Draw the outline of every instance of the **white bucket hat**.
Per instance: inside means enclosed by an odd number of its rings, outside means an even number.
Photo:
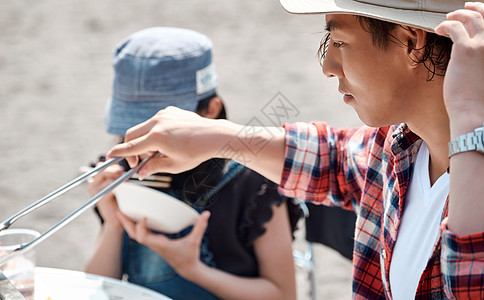
[[[466,1],[460,0],[280,0],[282,6],[290,13],[303,14],[350,14],[364,16],[390,22],[418,28],[432,32],[446,18],[446,14],[457,9],[463,8]]]

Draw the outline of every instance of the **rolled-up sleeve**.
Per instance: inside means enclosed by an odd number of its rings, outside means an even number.
[[[484,232],[475,233],[468,235],[460,236],[447,229],[447,217],[442,224],[442,252],[441,259],[445,293],[451,299],[484,299]]]
[[[376,131],[368,128],[351,129],[347,128],[336,129],[329,126],[324,122],[314,122],[312,123],[302,123],[284,124],[286,135],[286,147],[284,167],[279,191],[286,196],[328,205],[332,205],[355,210],[354,206],[358,205],[365,182],[366,171],[368,163],[370,139]]]

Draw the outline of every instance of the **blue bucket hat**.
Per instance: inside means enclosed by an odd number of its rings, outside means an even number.
[[[105,114],[105,128],[108,133],[122,135],[131,127],[145,121],[167,106],[174,106],[195,112],[199,101],[215,94],[217,85],[217,80],[214,67],[212,63],[212,43],[208,37],[192,30],[164,27],[156,27],[142,30],[135,33],[120,42],[115,51],[113,56],[114,78],[112,95],[107,104]]]

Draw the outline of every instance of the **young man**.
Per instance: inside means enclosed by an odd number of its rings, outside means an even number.
[[[484,172],[484,87],[484,2],[468,3],[452,0],[443,3],[436,1],[346,1],[341,5],[333,1],[280,0],[287,10],[297,13],[325,13],[329,34],[321,50],[324,55],[323,71],[326,76],[337,78],[344,101],[355,109],[362,121],[369,126],[352,130],[332,128],[323,122],[286,124],[283,129],[252,130],[258,135],[245,138],[240,134],[242,126],[224,121],[205,120],[190,113],[170,108],[160,112],[150,120],[131,129],[127,134],[125,143],[112,149],[108,156],[127,156],[131,165],[137,165],[137,155],[159,151],[164,155],[153,160],[139,171],[141,177],[159,171],[181,171],[211,157],[224,157],[223,146],[229,143],[247,165],[280,185],[280,190],[286,195],[329,205],[343,206],[358,213],[355,236],[353,294],[356,299],[467,298],[484,299],[484,230],[483,213],[484,209],[482,176]],[[255,155],[246,146],[255,138],[265,140],[268,145]]]

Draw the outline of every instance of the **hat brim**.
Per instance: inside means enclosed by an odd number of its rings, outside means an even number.
[[[169,106],[175,106],[179,108],[191,111],[195,111],[198,105],[198,101],[195,99],[191,99],[171,101],[128,101],[122,100],[114,96],[112,96],[108,101],[106,105],[104,123],[106,131],[111,134],[120,135],[124,135],[128,129],[149,119],[159,111]]]
[[[392,8],[379,5],[374,5],[352,0],[279,0],[284,9],[291,13],[300,14],[350,14],[368,17],[390,22],[409,26],[422,29],[426,31],[433,32],[436,27],[446,18],[446,13],[433,12],[417,10]]]

